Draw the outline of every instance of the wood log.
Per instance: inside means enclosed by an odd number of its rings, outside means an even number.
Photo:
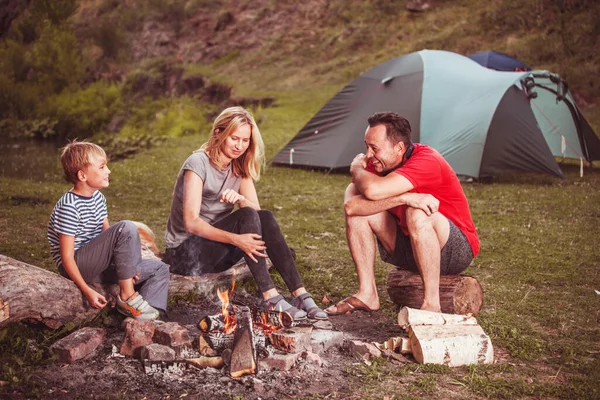
[[[451,314],[468,314],[477,315],[483,304],[483,291],[477,279],[471,276],[465,275],[446,275],[440,277],[440,296],[441,312]],[[423,283],[420,275],[408,271],[393,269],[389,274],[387,284],[387,291],[392,301],[396,304],[413,308],[420,308],[423,302],[424,293],[423,288]]]
[[[184,361],[189,364],[195,367],[202,368],[214,368],[221,369],[224,365],[224,361],[222,357],[202,357],[186,359]]]
[[[398,314],[398,324],[405,329],[409,326],[426,325],[477,325],[477,320],[472,315],[463,315],[439,313],[435,312],[411,308],[407,307],[403,307]]]
[[[453,367],[474,364],[491,364],[493,360],[493,347],[490,339],[479,325],[436,325],[430,326],[418,325],[409,327],[410,346],[413,356],[417,362],[424,364],[443,364]]]
[[[0,302],[2,313],[0,313],[0,328],[11,322],[38,322],[52,329],[58,329],[70,320],[78,324],[93,317],[100,311],[91,307],[78,288],[73,282],[57,274],[29,264],[22,262],[0,254]],[[104,295],[109,293],[101,291],[101,286],[98,291]]]
[[[235,332],[230,363],[230,374],[232,378],[237,378],[247,374],[256,374],[258,371],[258,364],[257,353],[253,338],[253,327],[251,311],[248,307],[241,307],[238,313],[236,311],[236,318],[237,324]]]

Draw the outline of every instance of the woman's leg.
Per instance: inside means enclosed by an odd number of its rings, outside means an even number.
[[[258,213],[262,230],[262,236],[267,248],[267,253],[273,265],[281,275],[286,285],[292,294],[296,296],[305,292],[303,283],[298,271],[291,251],[284,238],[280,228],[272,212],[268,210],[260,210]]]

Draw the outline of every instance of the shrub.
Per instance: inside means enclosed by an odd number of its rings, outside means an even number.
[[[58,95],[50,96],[40,110],[40,116],[49,118],[57,121],[55,129],[57,136],[61,138],[89,137],[96,133],[103,131],[113,115],[119,112],[123,106],[120,86],[100,82],[96,82],[82,90],[66,90]]]

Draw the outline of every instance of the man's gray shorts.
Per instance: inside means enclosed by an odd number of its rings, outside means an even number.
[[[452,221],[448,220],[450,225],[450,231],[448,240],[441,252],[440,275],[453,275],[458,274],[465,270],[470,264],[474,258],[471,247],[466,237],[462,232]],[[385,262],[395,265],[398,269],[407,270],[417,273],[419,272],[417,265],[415,261],[410,237],[404,234],[401,228],[397,227],[396,243],[394,254],[389,254],[378,239],[378,246],[381,258]]]

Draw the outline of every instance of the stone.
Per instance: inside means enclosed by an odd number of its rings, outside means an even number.
[[[95,328],[87,327],[78,330],[63,338],[54,343],[51,347],[52,351],[57,357],[60,362],[67,363],[71,363],[75,361],[86,357],[94,353],[97,348],[102,344],[105,334],[105,330],[101,328]]]
[[[259,369],[272,369],[284,371],[289,371],[294,365],[300,357],[301,353],[277,353],[263,359],[260,359],[259,364]]]
[[[141,359],[153,361],[171,361],[175,360],[176,354],[175,350],[167,346],[156,343],[152,343],[141,348],[140,357]]]
[[[333,330],[333,325],[331,321],[329,320],[318,320],[313,323],[313,327],[314,329],[329,330]]]
[[[334,346],[341,346],[343,343],[343,333],[338,331],[320,330],[313,330],[311,339],[312,353],[320,354],[326,351],[330,348]]]
[[[312,326],[305,327],[303,326],[298,326],[298,327],[282,329],[275,331],[269,335],[269,341],[272,346],[282,351],[289,353],[298,353],[310,350],[311,348],[311,334],[313,329]]]
[[[181,348],[192,347],[192,338],[191,338],[188,330],[175,322],[166,322],[157,326],[154,334],[153,341],[160,344],[171,347],[178,353],[183,349]]]
[[[352,340],[348,342],[348,349],[350,353],[355,355],[365,360],[369,360],[369,359],[381,357],[382,353],[376,346],[371,343],[368,343],[357,340]]]
[[[308,364],[313,365],[320,367],[324,365],[324,363],[320,356],[318,354],[308,351],[303,353],[303,357],[307,362]]]
[[[120,353],[127,356],[138,357],[140,356],[141,348],[145,346],[153,343],[152,339],[156,328],[154,321],[141,321],[131,318],[125,318],[124,323],[126,332],[124,340],[121,347]]]

